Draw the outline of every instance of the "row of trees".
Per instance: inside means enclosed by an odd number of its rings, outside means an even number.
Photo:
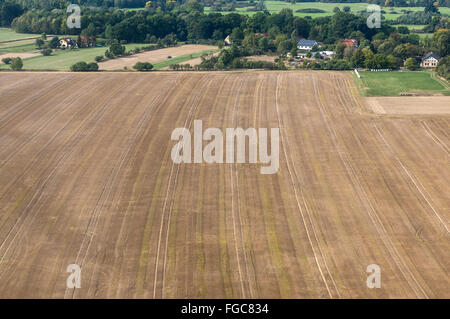
[[[422,7],[426,6],[429,2],[433,3],[436,2],[438,6],[443,7],[450,7],[450,1],[448,0],[389,0],[278,0],[280,1],[293,3],[298,2],[314,2],[337,3],[367,3],[374,4],[391,7]]]
[[[70,70],[73,72],[93,72],[98,71],[99,67],[97,63],[93,62],[87,63],[83,61],[81,61],[74,64],[70,67]]]
[[[366,38],[371,38],[378,30],[368,28],[365,19],[346,12],[338,12],[334,16],[315,19],[308,18],[294,17],[292,10],[284,9],[278,13],[258,12],[251,16],[232,13],[225,15],[219,13],[203,14],[203,9],[196,0],[190,0],[183,5],[169,12],[129,11],[100,9],[96,10],[83,7],[81,21],[82,29],[68,29],[66,23],[67,13],[63,9],[45,10],[30,10],[13,20],[12,27],[19,32],[57,34],[78,34],[123,40],[130,42],[144,42],[149,37],[163,38],[169,34],[175,34],[177,39],[181,41],[189,40],[210,39],[220,40],[230,34],[234,28],[238,28],[245,32],[254,32],[263,33],[268,32],[273,34],[282,33],[290,35],[294,31],[296,36],[310,37],[323,42],[331,42],[357,31],[362,32]],[[394,29],[383,23],[381,32],[389,33]]]

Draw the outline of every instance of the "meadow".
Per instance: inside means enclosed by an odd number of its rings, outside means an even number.
[[[216,52],[218,51],[216,50],[206,50],[192,54],[188,54],[180,56],[167,60],[155,63],[154,65],[154,69],[161,69],[165,67],[169,66],[173,64],[179,64],[190,60],[193,59]]]
[[[275,13],[280,11],[284,8],[289,8],[293,10],[295,16],[306,17],[304,16],[309,16],[313,18],[333,15],[333,9],[337,7],[343,10],[343,7],[350,7],[350,11],[353,13],[360,11],[365,11],[368,5],[367,3],[333,3],[311,2],[302,2],[293,4],[291,3],[280,1],[275,1],[265,1],[266,8],[271,13]],[[409,11],[423,11],[423,7],[380,7],[387,12],[383,14],[386,20],[393,20],[403,14],[402,10]],[[300,9],[308,9],[318,9],[323,10],[326,12],[318,13],[295,12]],[[253,11],[246,11],[247,8],[237,8],[234,13],[246,14],[251,15],[256,13]],[[445,7],[439,9],[442,14],[450,15],[450,8]],[[211,12],[210,7],[205,7],[205,13]],[[227,14],[232,12],[220,12],[223,14]]]
[[[361,77],[359,85],[364,95],[369,96],[396,96],[403,92],[420,92],[441,93],[447,96],[450,92],[443,82],[434,77],[432,72],[427,71],[401,72],[393,72],[360,72]]]
[[[24,64],[23,69],[42,70],[69,70],[70,66],[79,61],[93,62],[96,56],[103,55],[107,48],[105,47],[99,47],[93,48],[67,50],[54,50],[51,56],[38,56],[22,60]],[[126,51],[143,46],[143,44],[126,44]],[[1,70],[9,67],[6,65],[0,65]]]
[[[30,37],[37,37],[40,35],[36,34],[22,33],[17,33],[13,30],[9,28],[0,28],[0,42],[9,41],[13,40],[22,39]]]

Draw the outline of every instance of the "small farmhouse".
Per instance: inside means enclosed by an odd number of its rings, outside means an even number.
[[[436,68],[439,61],[440,57],[432,52],[428,52],[430,53],[425,54],[422,59],[421,62],[421,67],[426,68]]]
[[[74,47],[77,47],[76,41],[74,39],[70,38],[61,38],[59,42],[59,46],[62,50],[63,49]]]
[[[358,41],[355,39],[345,39],[341,42],[344,43],[347,47],[351,47],[356,50],[358,47]]]
[[[312,50],[312,49],[315,45],[319,45],[317,41],[313,40],[310,40],[303,39],[299,40],[297,45],[298,49],[302,50],[306,50],[308,51]]]

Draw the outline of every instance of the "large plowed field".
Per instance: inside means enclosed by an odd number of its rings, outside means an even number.
[[[92,297],[193,298],[368,298],[391,297],[420,298],[450,298],[449,185],[450,117],[445,115],[376,115],[366,110],[349,73],[322,72],[169,73],[136,74],[0,73],[0,298],[37,297],[80,298]],[[194,119],[203,120],[203,127],[280,128],[280,168],[277,174],[261,175],[259,164],[173,164],[170,153],[175,142],[169,138],[175,127],[192,127]],[[81,265],[81,289],[66,289],[68,264]],[[381,266],[381,288],[368,289],[366,268],[370,263]]]

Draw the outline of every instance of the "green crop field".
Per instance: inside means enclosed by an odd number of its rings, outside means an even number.
[[[154,69],[160,69],[173,64],[177,64],[193,59],[200,57],[200,56],[209,54],[219,51],[217,50],[206,50],[204,51],[198,52],[196,53],[179,56],[171,59],[159,62],[154,64]]]
[[[0,28],[0,42],[4,41],[8,41],[30,37],[37,37],[40,35],[36,34],[18,33],[17,33],[13,30],[9,28]]]
[[[17,33],[13,30],[9,28],[0,28],[0,53],[19,53],[30,52],[36,50],[35,42],[37,37],[41,35],[37,34]],[[59,38],[68,37],[76,38],[76,35],[58,35]],[[54,35],[48,35],[46,40],[50,40]],[[35,37],[32,39],[27,39],[30,37]]]
[[[369,3],[335,3],[313,2],[301,2],[293,4],[282,1],[275,1],[265,1],[266,8],[269,12],[274,13],[278,12],[284,8],[289,8],[293,10],[295,16],[310,16],[313,18],[333,15],[333,9],[338,6],[341,10],[346,6],[350,7],[351,12],[355,13],[358,11],[365,11]],[[405,14],[401,11],[423,11],[424,7],[381,7],[386,13],[383,15],[386,20],[394,20],[402,14]],[[320,9],[326,11],[321,13],[315,13],[295,12],[299,9]],[[253,11],[246,11],[247,8],[238,8],[233,12],[235,13],[251,15],[256,13]],[[450,15],[450,8],[444,7],[439,9],[442,14]],[[205,7],[205,13],[209,13],[211,12],[209,7]],[[232,12],[220,12],[223,14],[228,14]]]
[[[8,42],[0,43],[0,53],[10,53],[15,52],[19,53],[32,51],[36,49],[35,40],[36,39],[27,39],[25,40],[21,40],[12,42]]]
[[[420,38],[424,38],[428,36],[430,38],[434,37],[433,36],[433,33],[415,33],[418,34]]]
[[[425,92],[442,93],[447,96],[450,92],[450,91],[442,82],[432,75],[432,72],[426,71],[421,71],[401,72],[393,71],[391,72],[360,72],[361,78],[356,80],[358,85],[361,89],[363,94],[367,96],[396,96],[403,92]]]
[[[395,27],[404,26],[408,28],[408,29],[412,31],[416,30],[420,30],[424,28],[427,25],[419,25],[403,24],[397,24],[399,25],[394,25]]]
[[[93,62],[96,56],[103,55],[107,48],[108,47],[99,47],[95,48],[90,48],[71,50],[57,50],[53,52],[51,56],[40,56],[28,58],[23,60],[24,64],[23,69],[30,70],[69,70],[71,65],[80,61]],[[126,47],[127,51],[135,48],[144,46],[144,44],[127,44]],[[0,68],[8,68],[8,65],[0,65]]]

